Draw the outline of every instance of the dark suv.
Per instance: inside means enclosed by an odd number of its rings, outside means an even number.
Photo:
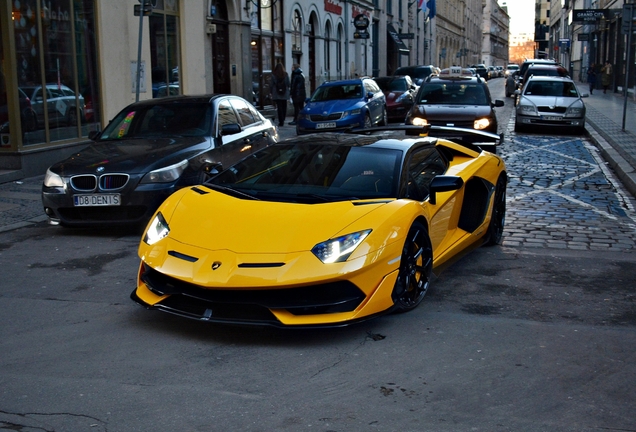
[[[498,127],[497,119],[493,107],[502,107],[505,103],[501,100],[492,101],[489,89],[484,78],[459,75],[457,76],[440,76],[430,77],[420,88],[416,97],[415,103],[406,116],[405,124],[423,126],[428,125],[445,126],[479,130],[493,133],[497,133]]]
[[[421,65],[417,66],[406,66],[400,67],[395,71],[394,76],[408,75],[413,81],[416,85],[421,85],[429,76],[437,74],[439,72],[438,68],[432,65]]]
[[[522,64],[518,72],[515,73],[517,77],[517,86],[520,90],[523,85],[525,76],[525,75],[529,67],[533,65],[548,65],[561,66],[557,61],[549,59],[526,59]]]

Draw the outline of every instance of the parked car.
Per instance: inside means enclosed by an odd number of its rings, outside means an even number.
[[[504,73],[504,75],[506,78],[510,75],[512,75],[519,70],[519,65],[515,64],[508,64]]]
[[[567,128],[581,134],[585,132],[585,105],[582,98],[590,96],[586,94],[580,94],[572,79],[564,77],[544,76],[531,76],[521,91],[516,91],[519,95],[519,100],[516,107],[515,126],[515,131],[535,130],[539,132],[538,126],[544,127]]]
[[[551,59],[526,59],[522,64],[516,76],[517,82],[517,88],[521,89],[524,83],[524,77],[527,70],[531,65],[559,65],[558,61]]]
[[[443,139],[397,137],[394,130],[391,135],[323,133],[297,137],[275,144],[230,167],[201,186],[181,189],[164,202],[143,233],[138,250],[140,265],[131,299],[143,307],[201,321],[300,328],[350,325],[385,313],[412,311],[425,299],[433,274],[476,246],[500,244],[505,222],[507,173],[504,161],[496,155]]]
[[[389,121],[396,121],[403,122],[407,113],[413,104],[417,92],[418,86],[414,84],[409,75],[401,76],[379,77],[374,79],[386,97],[387,111]]]
[[[477,73],[477,75],[486,80],[489,78],[488,73],[488,69],[485,64],[477,64],[470,66],[475,69]]]
[[[46,172],[42,190],[43,205],[51,223],[72,226],[146,223],[163,200],[175,191],[185,186],[198,184],[204,181],[210,172],[229,166],[259,149],[278,141],[277,129],[249,103],[240,97],[229,95],[205,95],[201,96],[177,96],[147,100],[129,105],[116,115],[103,132],[89,135],[95,142],[69,158],[52,165]]]
[[[410,76],[416,85],[421,85],[429,76],[434,75],[439,73],[439,69],[433,65],[416,65],[412,66],[406,66],[400,67],[395,71],[393,75],[398,76],[402,76],[406,75]]]
[[[84,98],[81,94],[77,95],[74,91],[65,85],[61,84],[48,84],[44,87],[40,86],[22,86],[21,88],[26,94],[31,102],[31,106],[35,114],[37,126],[43,129],[45,120],[45,108],[48,113],[48,121],[50,126],[57,126],[61,125],[72,126],[76,126],[78,121],[78,112],[80,121],[85,121],[85,103]],[[46,96],[46,109],[44,99]]]
[[[305,107],[299,113],[296,126],[297,133],[302,134],[325,131],[342,131],[353,128],[368,127],[378,124],[383,125],[387,123],[387,107],[385,95],[373,79],[365,77],[355,79],[326,82],[319,86],[314,92],[311,97],[307,99]]]
[[[493,66],[488,66],[488,79],[492,79],[498,77],[498,73],[495,67]]]
[[[405,123],[418,126],[432,125],[464,128],[496,133],[498,127],[496,115],[493,108],[504,106],[503,101],[499,100],[492,101],[487,83],[481,78],[461,75],[451,76],[440,76],[430,78],[419,89],[415,103],[407,115]],[[434,135],[435,131],[429,133]]]
[[[528,77],[533,76],[552,76],[569,77],[568,71],[563,67],[559,65],[547,65],[541,64],[537,65],[533,64],[534,65],[529,65],[525,72],[523,79],[523,82],[527,82]]]

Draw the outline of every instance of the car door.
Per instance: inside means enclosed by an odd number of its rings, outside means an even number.
[[[236,98],[231,98],[230,101],[238,116],[242,129],[245,134],[243,138],[243,142],[251,147],[251,152],[254,152],[268,145],[269,143],[269,132],[266,128],[262,119],[248,103],[242,99]]]
[[[375,124],[382,115],[383,111],[383,100],[384,96],[382,92],[378,86],[371,80],[363,80],[365,88],[367,95],[367,104],[372,121]],[[373,97],[369,97],[370,94]]]
[[[221,163],[224,168],[229,166],[251,153],[251,145],[243,140],[247,135],[242,131],[239,119],[228,97],[220,100],[216,103],[215,116],[215,129],[214,134],[215,148],[212,152],[211,162],[217,163]],[[229,132],[223,128],[231,128]]]
[[[427,147],[413,151],[408,164],[408,179],[407,194],[409,198],[425,203],[429,196],[429,186],[435,176],[444,174],[448,168],[448,164],[435,147]],[[438,197],[435,205],[426,204],[432,210],[429,215],[430,229],[429,235],[432,243],[435,256],[439,256],[451,244],[446,240],[452,237],[456,223],[458,203],[455,194],[448,194],[447,198]]]

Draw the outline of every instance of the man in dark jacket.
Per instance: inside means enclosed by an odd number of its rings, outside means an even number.
[[[299,112],[303,109],[305,100],[306,99],[305,78],[299,64],[293,64],[292,69],[293,69],[291,81],[291,87],[290,91],[292,100],[294,107],[294,117],[293,121],[288,124],[290,125],[295,125],[298,117]]]

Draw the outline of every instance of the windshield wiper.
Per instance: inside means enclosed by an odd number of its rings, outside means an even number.
[[[244,192],[228,187],[208,182],[203,184],[210,188],[215,190],[235,197],[248,199],[251,200],[261,200],[254,196]]]

